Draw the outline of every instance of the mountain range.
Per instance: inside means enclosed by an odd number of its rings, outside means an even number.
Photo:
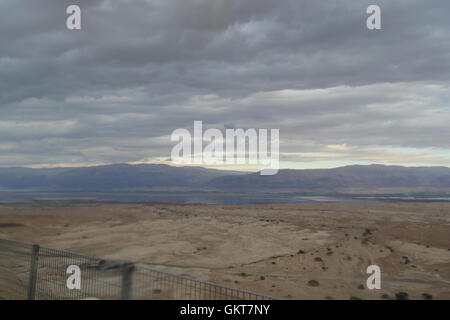
[[[159,189],[181,188],[196,190],[232,192],[279,192],[283,191],[314,192],[320,193],[327,192],[349,192],[362,191],[367,192],[384,190],[417,191],[450,190],[450,167],[411,167],[376,165],[354,165],[331,169],[285,170],[280,170],[278,174],[273,176],[262,176],[258,173],[252,173],[233,171],[210,169],[199,167],[175,167],[162,164],[115,164],[102,166],[67,168],[48,168],[42,169],[15,167],[11,168],[0,168],[0,190],[18,190],[101,191]]]

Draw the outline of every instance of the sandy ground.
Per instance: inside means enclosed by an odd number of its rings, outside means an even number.
[[[57,201],[38,201],[19,204],[0,204],[0,236],[107,258],[126,259],[151,265],[155,268],[287,299],[395,299],[396,293],[406,292],[410,299],[424,299],[426,293],[436,299],[450,299],[450,203],[444,203],[291,204],[287,205],[273,204],[236,206],[159,204],[155,203],[124,203]],[[370,290],[366,288],[366,267],[373,264],[379,265],[382,273],[382,290]]]

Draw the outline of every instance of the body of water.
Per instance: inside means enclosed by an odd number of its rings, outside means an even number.
[[[0,202],[9,203],[39,200],[79,200],[83,201],[94,200],[101,200],[131,202],[156,202],[179,203],[192,204],[196,203],[203,204],[208,204],[237,205],[255,203],[339,203],[360,202],[366,200],[361,200],[343,197],[315,196],[301,196],[289,194],[255,194],[257,195],[223,193],[219,194],[211,193],[176,193],[172,192],[168,193],[112,193],[60,192],[0,192]]]
[[[346,196],[308,196],[292,194],[257,194],[209,193],[194,193],[173,192],[161,193],[151,192],[147,193],[119,192],[102,193],[92,192],[18,192],[0,191],[0,202],[9,203],[38,200],[80,200],[84,201],[93,200],[101,200],[131,202],[159,202],[176,203],[195,204],[193,203],[207,204],[237,205],[255,203],[343,203],[366,202],[393,201],[450,201],[450,197],[437,197],[387,196],[360,196],[356,197]]]

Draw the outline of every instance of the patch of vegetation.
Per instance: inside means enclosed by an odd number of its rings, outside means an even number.
[[[25,226],[24,224],[14,223],[0,223],[0,228],[10,228],[21,227]]]
[[[409,297],[408,293],[404,292],[399,292],[395,294],[396,299],[399,300],[408,300],[409,298]]]
[[[320,285],[318,281],[316,280],[309,280],[308,283],[309,286],[314,287],[318,287]]]
[[[351,296],[350,299],[351,300],[361,300],[363,299],[355,296]]]
[[[412,261],[408,258],[410,257],[404,256],[402,256],[403,262],[404,264],[408,264]]]
[[[432,300],[433,298],[434,297],[430,294],[426,293],[422,293],[422,298],[426,300]]]
[[[364,236],[368,236],[372,235],[372,230],[368,228],[365,228],[365,230],[362,235]]]

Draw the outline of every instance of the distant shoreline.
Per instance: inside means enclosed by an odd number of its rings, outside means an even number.
[[[324,203],[357,203],[380,202],[450,202],[450,196],[446,195],[401,195],[397,194],[387,195],[364,195],[326,194],[278,193],[250,193],[198,192],[123,192],[80,192],[48,191],[0,191],[0,203],[10,204],[39,201],[97,202],[152,203],[181,204],[208,204],[231,205],[260,204],[284,204],[307,203],[317,204]]]

